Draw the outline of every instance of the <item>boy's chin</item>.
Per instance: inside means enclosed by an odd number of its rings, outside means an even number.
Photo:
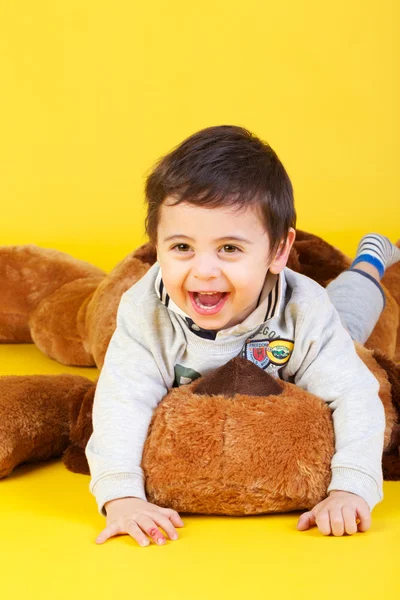
[[[223,329],[226,329],[234,325],[234,319],[224,319],[218,318],[220,319],[209,317],[201,318],[201,316],[192,313],[191,317],[195,324],[203,329],[211,331],[217,332]]]

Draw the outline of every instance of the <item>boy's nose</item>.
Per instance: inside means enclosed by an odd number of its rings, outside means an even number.
[[[206,279],[215,278],[220,275],[220,270],[214,257],[211,257],[207,255],[197,256],[193,264],[191,269],[192,275],[198,279]]]

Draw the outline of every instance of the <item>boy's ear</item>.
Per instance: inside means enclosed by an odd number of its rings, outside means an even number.
[[[295,240],[296,234],[295,230],[293,228],[289,228],[289,229],[286,241],[282,240],[276,253],[275,257],[271,263],[268,270],[274,274],[279,274],[283,269],[286,265],[289,257],[289,254]]]

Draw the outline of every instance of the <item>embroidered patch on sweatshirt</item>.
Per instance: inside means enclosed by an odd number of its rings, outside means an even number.
[[[265,369],[271,364],[280,367],[284,366],[289,360],[294,348],[294,341],[281,338],[276,338],[272,340],[266,338],[262,339],[255,339],[251,338],[246,341],[241,353],[241,355],[261,368]]]

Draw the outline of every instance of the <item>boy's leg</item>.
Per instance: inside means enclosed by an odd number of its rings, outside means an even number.
[[[356,256],[349,270],[342,273],[326,287],[327,291],[331,301],[337,310],[344,326],[350,334],[353,340],[362,343],[366,342],[373,330],[385,305],[385,295],[379,282],[386,268],[400,260],[400,249],[395,246],[386,238],[377,234],[370,234],[363,237],[359,244]]]

